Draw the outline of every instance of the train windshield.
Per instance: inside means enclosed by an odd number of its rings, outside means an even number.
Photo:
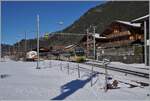
[[[84,49],[82,48],[76,48],[75,50],[75,54],[78,56],[83,56],[84,54]]]

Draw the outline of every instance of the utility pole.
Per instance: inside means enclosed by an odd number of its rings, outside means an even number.
[[[7,47],[9,48],[8,50],[9,58],[11,54],[11,46]]]
[[[93,36],[94,34],[93,39],[94,43],[93,41],[94,51],[94,61],[96,58],[96,47],[95,43],[96,45],[95,38],[95,34],[96,26],[93,26]]]
[[[144,58],[145,66],[147,66],[147,61],[148,63],[147,58],[147,25],[145,20],[144,23]]]
[[[26,36],[26,32],[24,33],[25,35],[25,43],[24,44],[25,48],[24,46],[25,51],[23,52],[25,52],[24,55],[25,53],[24,57],[26,61],[26,56],[27,48],[27,44],[26,40],[27,42]]]
[[[40,69],[39,64],[39,15],[37,15],[37,59],[38,57],[37,61],[37,65],[36,69]]]
[[[20,56],[19,47],[20,49],[19,41],[18,39],[17,44],[17,56],[18,60]]]
[[[86,30],[87,34],[87,44],[86,42],[87,46],[87,56],[88,58],[89,50],[89,29]]]

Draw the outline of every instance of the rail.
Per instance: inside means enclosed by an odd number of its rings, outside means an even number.
[[[107,67],[110,67],[106,69],[116,71],[129,74],[139,76],[140,77],[149,78],[149,74],[148,73],[144,73],[130,70],[118,68],[110,66]],[[97,67],[100,68],[105,68],[101,65],[92,63],[83,63],[87,65],[92,65]]]

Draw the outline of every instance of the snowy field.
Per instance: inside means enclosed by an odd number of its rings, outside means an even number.
[[[148,82],[148,80],[147,79],[135,77],[130,75],[126,76],[120,73],[112,71],[108,71],[108,73],[112,78],[117,80],[120,81],[118,86],[120,87],[118,89],[114,89],[108,90],[106,93],[104,90],[105,79],[104,70],[101,68],[97,68],[93,67],[93,71],[97,71],[92,74],[91,71],[92,67],[87,65],[79,64],[80,68],[80,72],[78,72],[78,64],[74,63],[70,63],[59,61],[54,60],[50,61],[44,61],[40,63],[40,65],[41,69],[36,69],[36,62],[24,62],[18,61],[20,62],[10,61],[11,60],[4,62],[0,62],[0,76],[1,74],[0,83],[0,100],[92,100],[90,101],[97,100],[97,101],[104,100],[141,100],[139,101],[145,100],[149,100],[150,98],[146,95],[148,94],[150,90],[149,86],[141,86],[135,82],[133,81],[139,81]],[[128,83],[136,85],[138,87],[134,87],[132,89]],[[69,64],[69,68],[68,70],[68,66]]]

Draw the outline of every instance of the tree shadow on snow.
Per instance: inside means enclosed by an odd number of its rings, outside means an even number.
[[[71,81],[72,82],[69,82],[66,84],[62,86],[61,87],[61,94],[51,99],[52,100],[64,100],[64,99],[72,94],[78,90],[84,87],[92,78],[96,77],[97,73],[94,74],[86,79],[84,80],[79,80],[79,79]]]

